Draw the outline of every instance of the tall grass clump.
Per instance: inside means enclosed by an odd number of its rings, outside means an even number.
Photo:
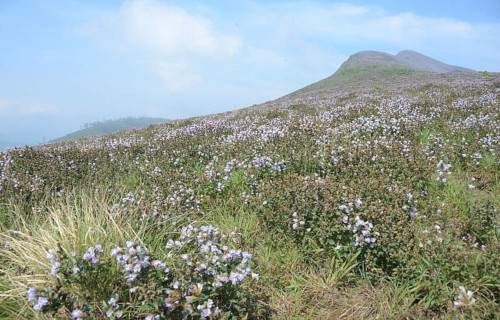
[[[106,199],[94,197],[75,191],[62,201],[47,208],[47,212],[40,212],[37,216],[24,219],[22,212],[17,212],[20,219],[0,234],[4,246],[1,250],[2,269],[8,290],[2,292],[2,300],[6,302],[14,301],[23,307],[19,313],[31,317],[35,317],[31,309],[31,304],[26,300],[28,289],[33,288],[44,293],[55,300],[62,298],[62,302],[72,296],[93,301],[99,301],[112,293],[112,284],[115,280],[116,272],[113,268],[93,268],[92,264],[82,264],[84,272],[72,281],[66,278],[67,274],[59,273],[59,269],[64,267],[59,260],[56,265],[56,256],[69,257],[74,260],[77,255],[81,256],[89,247],[100,244],[97,251],[111,250],[114,243],[120,243],[130,239],[137,239],[141,234],[133,230],[124,217],[116,217],[109,212]],[[21,208],[13,207],[15,212]]]

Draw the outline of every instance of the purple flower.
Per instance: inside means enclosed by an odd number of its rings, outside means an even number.
[[[27,291],[28,297],[28,301],[35,301],[36,299],[36,289],[32,287],[30,287],[30,289],[29,287]]]
[[[116,302],[117,302],[115,298],[111,298],[108,300],[108,304],[112,306],[116,306]]]
[[[60,262],[56,261],[55,262],[52,267],[51,270],[50,274],[53,276],[56,276],[61,265]]]
[[[50,260],[53,263],[57,262],[56,261],[56,253],[53,249],[49,249],[46,255],[46,258]]]
[[[71,312],[72,317],[76,319],[83,319],[84,316],[85,318],[85,313],[81,310],[80,309],[76,309]]]
[[[117,248],[112,249],[111,254],[111,256],[115,256],[123,249],[119,247],[115,247]]]
[[[48,299],[45,297],[39,297],[38,300],[37,304],[34,305],[33,308],[36,311],[41,311],[44,306],[48,304]]]

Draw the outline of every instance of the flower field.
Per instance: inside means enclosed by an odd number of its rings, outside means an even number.
[[[18,148],[0,153],[0,319],[400,319],[499,319],[500,311],[500,74],[435,74],[395,75],[379,82],[351,83],[328,89],[291,94],[277,100],[236,111],[165,123],[103,136],[32,147]]]

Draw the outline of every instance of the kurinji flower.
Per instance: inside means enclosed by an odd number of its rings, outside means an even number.
[[[53,263],[57,262],[56,261],[56,256],[55,258],[56,253],[53,249],[49,249],[46,255],[46,258],[50,260]]]
[[[30,287],[30,289],[29,287],[27,291],[28,297],[28,301],[35,301],[36,299],[36,289],[32,287]]]
[[[55,261],[51,269],[50,273],[51,275],[56,276],[61,265],[61,263],[57,261]]]
[[[108,304],[112,306],[116,306],[117,301],[116,300],[113,296],[112,299],[111,297],[108,301]]]
[[[71,312],[72,317],[78,320],[82,320],[84,316],[85,317],[86,316],[84,312],[83,311],[79,309],[76,309]]]
[[[136,273],[132,273],[128,276],[127,281],[129,283],[134,282],[137,277],[137,274]]]
[[[203,309],[200,315],[202,319],[203,318],[206,318],[210,316],[211,314],[211,310],[209,309]]]
[[[48,304],[48,299],[45,297],[39,297],[37,302],[38,303],[34,305],[33,308],[36,311],[41,311],[44,306]]]
[[[96,264],[99,262],[98,255],[99,254],[103,252],[102,247],[100,244],[96,244],[95,246],[89,247],[83,257],[84,260],[91,260],[92,264]]]
[[[454,306],[459,307],[463,306],[467,306],[475,303],[477,299],[473,298],[474,292],[470,290],[466,290],[464,286],[459,286],[460,293],[458,294],[457,299],[457,300],[453,302]]]
[[[115,256],[123,250],[121,249],[123,248],[117,247],[113,249],[112,249],[110,254],[111,256]]]
[[[126,244],[127,248],[132,248],[130,247],[134,246],[134,242],[132,241],[126,241]]]

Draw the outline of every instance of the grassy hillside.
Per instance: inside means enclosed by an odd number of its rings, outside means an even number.
[[[407,66],[402,63],[395,60],[393,56],[385,53],[373,51],[363,51],[352,56],[340,66],[340,68],[331,76],[303,88],[291,94],[293,95],[300,94],[336,87],[342,85],[350,84],[358,82],[362,82],[365,84],[369,82],[374,83],[384,78],[390,78],[394,76],[412,74],[418,72],[422,73],[422,71],[418,71]]]
[[[0,154],[0,317],[11,319],[117,319],[423,319],[499,319],[500,291],[500,74],[398,75],[398,81],[380,80],[376,89],[371,82],[290,96],[255,107],[222,114],[165,123],[146,128],[32,148],[17,149]]]
[[[375,51],[361,51],[349,57],[333,75],[303,88],[293,93],[292,96],[320,90],[329,89],[341,86],[359,84],[364,85],[368,84],[375,85],[382,80],[387,80],[398,81],[397,76],[406,75],[418,75],[425,76],[438,73],[476,72],[473,70],[457,66],[449,65],[416,52],[408,50],[403,50],[396,55]]]
[[[53,140],[48,143],[55,143],[84,137],[102,135],[128,129],[144,127],[149,125],[169,121],[166,119],[160,118],[138,117],[128,117],[123,119],[111,120],[99,121],[92,123],[85,124],[83,129],[71,133],[59,138]]]

